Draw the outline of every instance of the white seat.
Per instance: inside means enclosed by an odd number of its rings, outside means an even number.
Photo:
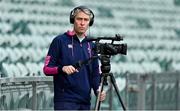
[[[21,72],[18,67],[14,64],[9,64],[9,67],[10,65],[13,72],[13,77],[21,77]]]
[[[159,64],[155,62],[142,62],[141,64],[144,71],[147,73],[153,72],[158,73],[162,72],[162,70]]]
[[[8,59],[8,55],[5,50],[5,49],[0,47],[0,63],[6,61]]]
[[[15,63],[18,59],[16,56],[16,55],[13,50],[14,49],[12,49],[8,47],[5,49],[7,54],[8,54],[9,61],[13,63]]]
[[[42,62],[40,62],[37,67],[38,67],[40,74],[40,76],[45,76],[44,71],[43,73],[43,69],[44,63]]]
[[[10,65],[6,63],[2,63],[3,76],[4,75],[6,77],[15,77],[12,75],[14,75],[13,71]]]
[[[39,76],[40,72],[40,69],[36,63],[28,62],[24,65],[26,66],[28,70],[30,75],[28,76]]]
[[[173,62],[172,65],[172,70],[180,71],[180,63],[178,62]]]
[[[27,35],[24,35],[20,34],[16,37],[19,39],[20,43],[22,46],[22,47],[26,47],[24,48],[32,47],[30,46],[34,43],[32,43],[32,39],[31,36]]]
[[[6,39],[5,41],[6,38],[0,36],[0,46],[2,46],[6,44]]]
[[[117,78],[116,79],[116,83],[118,88],[120,92],[124,90],[126,86],[126,79],[124,78],[119,77]]]
[[[29,73],[27,69],[24,65],[25,64],[23,64],[19,62],[16,64],[16,65],[19,70],[20,70],[21,76],[22,77],[27,76]]]
[[[19,45],[20,43],[20,42],[19,38],[15,37],[17,36],[15,35],[11,34],[13,35],[9,35],[9,43],[10,47],[15,47]]]

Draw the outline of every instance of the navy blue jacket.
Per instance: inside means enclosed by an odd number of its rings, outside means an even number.
[[[84,65],[78,70],[80,71],[70,75],[65,74],[67,73],[62,72],[62,67],[68,65],[72,65],[80,61],[86,60],[95,55],[94,51],[92,50],[94,46],[95,45],[91,42],[86,41],[86,36],[85,39],[84,38],[82,42],[80,42],[76,35],[71,35],[71,34],[67,32],[54,38],[51,44],[47,55],[45,59],[45,64],[43,70],[45,74],[49,76],[53,76],[54,84],[54,102],[65,102],[65,101],[81,103],[86,104],[90,104],[90,98],[91,89],[92,87],[95,93],[95,95],[99,86],[100,78],[98,59],[94,60],[89,64],[88,65]]]

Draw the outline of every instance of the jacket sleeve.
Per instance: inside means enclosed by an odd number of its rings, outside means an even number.
[[[43,71],[45,75],[50,76],[57,75],[58,73],[63,68],[59,65],[60,53],[60,47],[61,49],[60,44],[60,39],[59,41],[57,37],[54,39],[53,39],[52,43],[50,45],[47,56],[45,58],[44,64]]]

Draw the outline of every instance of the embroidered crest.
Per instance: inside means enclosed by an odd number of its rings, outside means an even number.
[[[72,44],[68,44],[68,48],[73,48]]]

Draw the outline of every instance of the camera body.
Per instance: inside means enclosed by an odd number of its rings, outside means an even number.
[[[95,47],[94,49],[97,54],[106,55],[112,55],[121,54],[126,55],[127,53],[127,44],[114,44],[114,41],[119,41],[123,40],[123,36],[121,36],[118,34],[116,34],[115,37],[104,37],[90,38],[89,41],[95,41]],[[100,40],[111,40],[111,43],[100,43]]]
[[[121,54],[126,55],[127,53],[127,44],[118,44],[104,43],[96,43],[95,49],[94,49],[97,54],[108,55],[112,55]]]

